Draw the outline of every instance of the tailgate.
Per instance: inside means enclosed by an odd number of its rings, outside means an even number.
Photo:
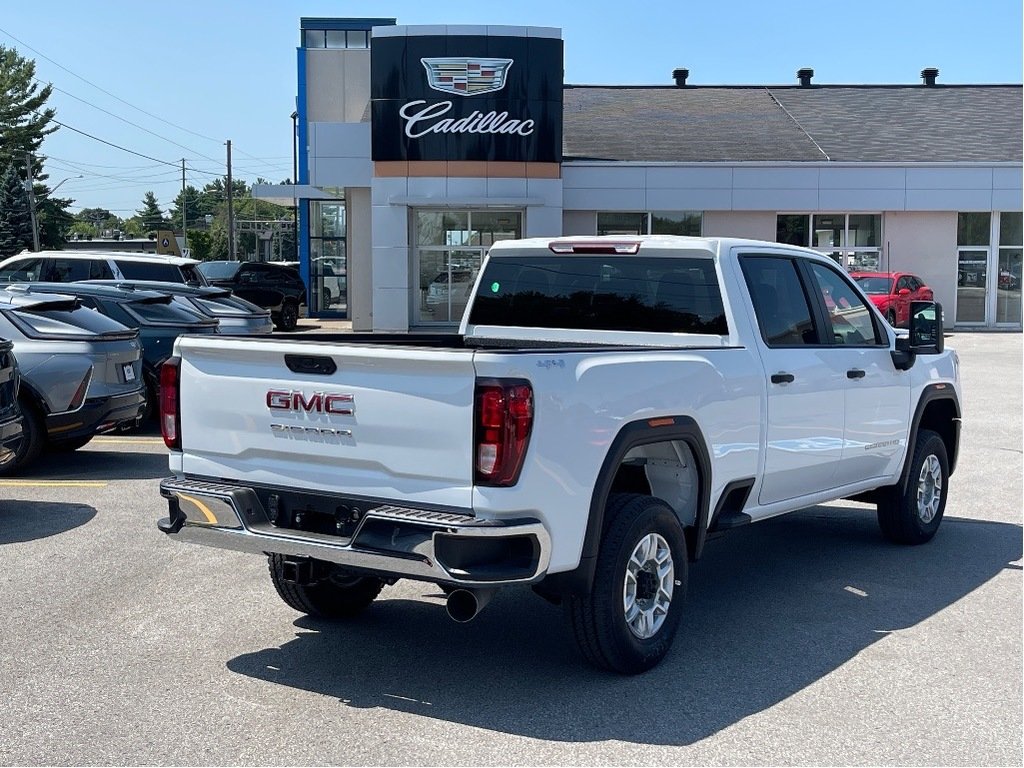
[[[192,337],[179,339],[182,454],[182,471],[189,475],[267,485],[304,488],[464,508],[471,508],[474,375],[473,351],[388,346]],[[288,356],[295,370],[303,370],[294,360],[315,360],[322,372],[294,372],[285,361]]]

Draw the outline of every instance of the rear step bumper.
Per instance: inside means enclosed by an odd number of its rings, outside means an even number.
[[[384,575],[469,586],[495,586],[539,581],[546,573],[550,561],[551,541],[545,526],[536,519],[486,520],[463,514],[410,508],[384,504],[368,509],[350,537],[345,537],[273,526],[254,488],[185,478],[169,478],[160,483],[161,494],[169,501],[169,517],[159,520],[158,527],[171,539],[255,554],[275,553],[297,558],[311,558]]]

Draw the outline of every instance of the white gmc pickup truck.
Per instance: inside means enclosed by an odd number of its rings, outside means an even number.
[[[957,454],[960,420],[958,357],[942,347],[941,308],[930,302],[915,303],[908,334],[896,332],[834,262],[813,251],[754,240],[655,237],[534,239],[496,243],[484,262],[458,335],[330,335],[283,339],[181,337],[161,373],[161,421],[173,475],[160,484],[170,513],[157,524],[172,539],[267,555],[272,583],[286,603],[302,612],[326,618],[350,617],[369,605],[385,585],[404,577],[436,583],[448,594],[447,612],[458,621],[469,621],[502,585],[530,584],[539,595],[564,606],[581,653],[594,665],[626,674],[648,670],[667,654],[680,620],[689,562],[699,559],[709,535],[809,506],[847,497],[876,504],[881,532],[894,543],[921,544],[939,529]]]

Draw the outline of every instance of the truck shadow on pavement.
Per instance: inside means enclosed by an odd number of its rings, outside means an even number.
[[[423,584],[423,600],[387,599],[388,590],[356,621],[344,624],[297,619],[298,636],[282,646],[241,655],[226,663],[231,671],[269,682],[323,694],[352,707],[380,707],[522,736],[564,742],[609,740],[666,745],[689,745],[778,703],[829,674],[874,643],[924,621],[992,579],[1023,555],[1020,525],[947,518],[931,545],[901,548],[881,540],[872,508],[817,507],[739,530],[709,544],[703,559],[691,568],[688,607],[672,652],[659,667],[642,676],[622,677],[593,670],[578,658],[560,611],[523,589],[503,590],[471,624],[457,625],[446,616],[437,588]]]
[[[0,545],[37,540],[60,534],[88,523],[97,513],[96,509],[85,504],[45,502],[10,499],[0,500]]]
[[[18,478],[28,480],[89,480],[100,481],[157,479],[169,476],[167,452],[162,451],[153,453],[90,449],[67,453],[43,453],[37,461],[19,473]]]

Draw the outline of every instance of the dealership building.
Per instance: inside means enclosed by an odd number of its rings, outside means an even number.
[[[745,237],[808,246],[830,255],[850,270],[910,272],[924,279],[944,306],[948,326],[1022,329],[1022,85],[945,85],[934,68],[921,71],[921,81],[902,85],[830,85],[815,82],[812,69],[799,70],[792,85],[696,86],[687,83],[688,70],[676,69],[662,86],[565,85],[561,30],[545,27],[479,26],[401,26],[392,19],[303,18],[297,55],[296,154],[298,184],[255,187],[255,195],[298,207],[300,270],[309,287],[311,316],[349,316],[356,331],[454,330],[483,256],[495,240],[534,236],[672,234]]]

